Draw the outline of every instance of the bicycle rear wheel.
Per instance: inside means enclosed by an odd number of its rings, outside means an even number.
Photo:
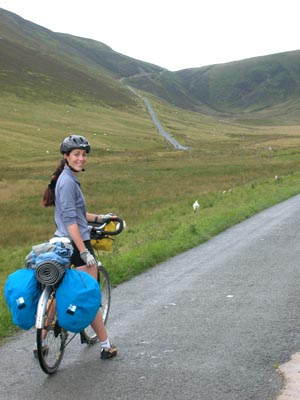
[[[100,308],[102,314],[104,325],[107,321],[109,313],[111,296],[111,285],[109,275],[105,267],[104,268],[100,262],[98,264],[98,280],[101,290],[102,298]],[[98,339],[96,334],[91,325],[90,325],[82,331],[80,333],[81,338],[81,342],[90,345],[96,343]]]
[[[64,353],[68,333],[58,325],[56,309],[56,304],[53,291],[51,291],[46,299],[43,314],[43,328],[38,328],[36,333],[37,356],[42,370],[47,374],[51,374],[55,373],[61,363]]]

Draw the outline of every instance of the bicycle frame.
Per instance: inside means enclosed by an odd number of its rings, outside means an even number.
[[[63,358],[65,348],[76,335],[76,333],[68,340],[68,333],[64,328],[60,327],[56,310],[55,285],[54,281],[48,284],[49,280],[45,280],[39,279],[38,281],[42,284],[43,289],[38,302],[35,322],[37,349],[35,354],[39,361],[41,367],[44,372],[48,374],[52,374],[56,372]],[[105,324],[108,316],[110,305],[111,287],[108,273],[98,260],[98,279],[102,294],[102,303],[100,307]],[[115,235],[120,233],[123,228],[123,220],[113,216],[112,220],[120,223],[118,229],[112,232],[102,231],[108,221],[103,225],[90,228],[97,239],[101,239],[107,234]],[[93,329],[89,326],[80,332],[81,342],[90,345],[96,343],[98,339],[96,334]],[[64,241],[70,244],[70,238],[55,238],[50,239],[50,243],[53,244],[57,241]],[[56,267],[55,262],[53,262],[53,266]]]
[[[45,310],[47,306],[48,299],[51,292],[53,290],[51,286],[46,286],[43,291],[39,299],[38,305],[37,308],[36,321],[35,325],[36,329],[40,329],[44,328],[44,320]]]

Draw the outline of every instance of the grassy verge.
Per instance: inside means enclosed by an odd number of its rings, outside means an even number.
[[[113,284],[118,284],[131,277],[144,271],[158,263],[209,240],[213,236],[267,208],[291,197],[299,192],[299,174],[284,177],[280,182],[268,181],[257,184],[247,184],[225,193],[212,193],[202,198],[200,211],[194,213],[190,203],[184,202],[173,206],[151,217],[151,221],[136,227],[134,231],[129,227],[127,232],[123,233],[123,238],[119,238],[112,253],[101,257],[109,270]]]

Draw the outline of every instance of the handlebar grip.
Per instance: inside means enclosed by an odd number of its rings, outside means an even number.
[[[105,235],[114,236],[119,234],[123,231],[124,227],[124,222],[121,218],[117,217],[113,217],[111,218],[107,218],[104,220],[97,222],[97,225],[95,222],[89,223],[92,228],[92,232],[99,233],[101,233],[104,237]],[[112,231],[110,231],[104,230],[104,224],[108,224],[111,222],[117,222],[119,226],[118,227],[116,230]]]
[[[107,223],[112,222],[117,222],[119,226],[118,227],[116,230],[111,232],[106,230],[104,231],[105,235],[116,235],[120,234],[123,230],[124,226],[124,222],[121,218],[117,217],[114,217],[116,218],[112,218],[107,220],[106,219]]]

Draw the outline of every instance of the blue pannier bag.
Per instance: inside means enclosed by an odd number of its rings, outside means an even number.
[[[4,289],[4,293],[6,301],[12,315],[12,319],[14,324],[25,330],[30,329],[35,323],[36,312],[39,298],[41,293],[39,289],[34,270],[24,269],[19,269],[8,276]]]
[[[73,269],[67,269],[63,279],[56,291],[56,298],[58,322],[61,327],[73,333],[77,333],[88,327],[94,319],[99,309],[101,302],[101,293],[99,284],[93,277],[84,271]]]

